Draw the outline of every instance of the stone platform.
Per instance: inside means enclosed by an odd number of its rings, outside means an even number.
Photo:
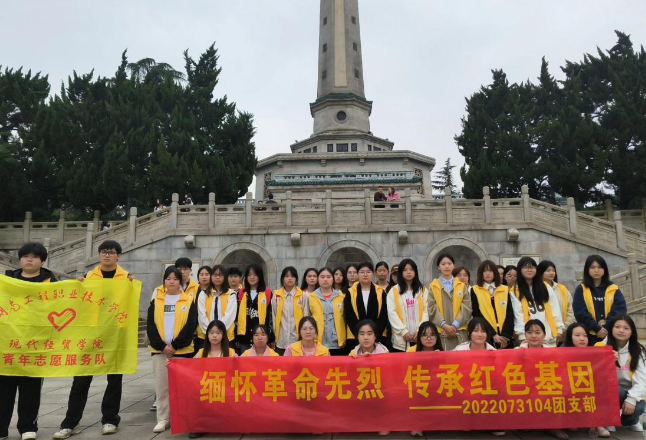
[[[89,440],[101,438],[105,440],[122,440],[188,438],[187,434],[172,436],[169,430],[161,434],[154,434],[152,430],[156,422],[155,413],[150,411],[154,393],[154,383],[151,358],[147,349],[140,348],[137,374],[133,376],[124,376],[124,383],[120,414],[122,419],[117,433],[111,436],[101,436],[101,416],[100,407],[106,383],[105,376],[94,377],[87,404],[81,424],[83,431],[72,438],[76,440]],[[71,382],[70,378],[46,379],[43,388],[39,422],[39,439],[51,439],[65,415]],[[308,438],[321,440],[340,439],[412,439],[408,432],[395,432],[386,437],[379,436],[375,433],[343,433],[320,435],[288,434],[238,435],[207,435],[202,438],[259,440],[264,439],[293,439]],[[492,439],[497,438],[485,432],[425,432],[425,439]],[[507,432],[505,439],[533,439],[552,438],[539,431]],[[645,437],[641,434],[620,428],[612,437],[618,439],[641,439]],[[14,411],[8,440],[16,440],[20,438],[16,428],[17,415]],[[569,433],[571,439],[588,439],[588,429]]]

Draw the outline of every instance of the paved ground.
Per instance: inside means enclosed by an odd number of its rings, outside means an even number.
[[[125,376],[121,406],[121,422],[118,433],[110,437],[101,437],[100,406],[106,382],[105,377],[98,376],[93,380],[87,405],[81,424],[84,432],[72,438],[76,440],[89,440],[101,438],[105,440],[127,440],[150,439],[162,440],[172,438],[170,431],[160,434],[151,433],[155,423],[155,413],[149,410],[153,400],[154,388],[152,365],[148,350],[141,348],[139,352],[139,361],[137,374],[133,376]],[[39,439],[51,439],[65,414],[72,379],[64,379],[46,379],[44,383],[39,422]],[[381,437],[371,433],[355,434],[350,433],[316,436],[300,435],[210,435],[203,438],[248,440],[273,439],[271,440],[309,438],[318,440],[345,439],[411,439],[408,433],[393,433],[388,437]],[[426,432],[426,439],[495,439],[490,434],[482,432]],[[530,439],[551,438],[538,431],[508,433],[505,439]],[[620,428],[613,436],[618,439],[643,439],[644,435]],[[571,439],[588,439],[588,430],[580,430],[576,432],[569,432]],[[14,413],[9,439],[18,440],[19,436],[15,427],[17,417]],[[175,438],[186,439],[188,435],[176,435]]]

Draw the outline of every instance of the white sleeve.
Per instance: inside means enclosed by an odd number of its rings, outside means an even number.
[[[237,299],[235,294],[229,294],[226,312],[220,319],[225,325],[228,331],[230,328],[234,324],[237,310]],[[218,308],[218,314],[221,314],[221,308]]]
[[[646,365],[644,362],[643,353],[640,357],[637,368],[632,377],[632,386],[628,392],[628,397],[626,401],[634,400],[634,402],[629,402],[635,404],[642,400],[646,397]]]
[[[155,288],[152,293],[151,297],[151,301],[150,299],[151,303],[155,298],[157,292],[157,288]]]
[[[563,334],[564,330],[564,325],[562,317],[561,308],[559,301],[551,286],[546,286],[549,294],[549,300],[552,311],[552,314],[556,328],[558,334]],[[556,338],[556,335],[552,335],[553,338]]]
[[[574,315],[573,308],[573,298],[572,294],[568,291],[567,292],[568,304],[568,308],[566,316],[566,322],[564,323],[564,327],[566,330],[568,326],[576,322],[576,319]]]
[[[514,314],[514,332],[519,336],[519,340],[525,340],[525,326],[524,317],[522,309],[522,305],[520,301],[513,292],[510,292],[510,295],[509,295]]]
[[[206,307],[205,302],[206,294],[198,294],[197,305],[198,319],[198,323],[203,333],[206,333],[206,330],[210,322],[207,316],[210,316],[210,310],[207,315],[205,308]]]
[[[387,306],[388,316],[391,326],[393,333],[401,337],[408,333],[408,328],[401,320],[397,314],[396,310],[395,299],[392,290],[387,294]]]

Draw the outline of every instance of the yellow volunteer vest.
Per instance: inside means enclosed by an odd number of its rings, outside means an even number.
[[[357,304],[357,300],[358,290],[360,283],[356,282],[353,286],[348,289],[349,295],[350,293],[352,307],[356,317],[359,318],[359,313]],[[378,314],[382,313],[381,312],[383,299],[383,290],[379,285],[373,284],[375,288],[377,296],[378,302]],[[356,339],[351,329],[347,325],[347,339]],[[386,330],[384,330],[383,336],[387,335],[386,334]]]
[[[279,354],[270,348],[268,348],[269,350],[269,357],[279,357]],[[253,347],[249,349],[242,353],[241,357],[248,357],[254,348]]]
[[[546,319],[551,331],[554,338],[557,336],[556,327],[553,316],[551,306],[549,300],[545,303],[544,303]],[[527,299],[523,298],[521,302],[525,324],[529,319],[529,307]],[[516,286],[513,290],[514,295],[519,299],[520,292]],[[545,283],[544,283],[546,287],[550,287]]]
[[[175,317],[173,337],[174,339],[184,327],[187,322],[192,300],[185,292],[182,292],[175,306]],[[165,291],[158,288],[154,301],[155,306],[154,313],[154,322],[161,337],[163,338],[165,333],[164,324]],[[193,352],[193,342],[188,346],[180,349],[176,351],[176,354],[185,354]],[[161,353],[160,352],[151,347],[151,352],[154,353]]]
[[[195,282],[192,278],[189,278],[189,283],[184,291],[188,294],[192,301],[195,301],[199,292],[199,284]]]
[[[398,290],[398,286],[393,286],[389,293],[392,292],[395,304],[396,312],[398,316],[402,323],[406,322],[405,321],[400,301],[401,296]],[[424,290],[423,286],[415,297],[415,300],[418,306],[418,320],[421,325],[424,309],[427,305],[422,301]]]
[[[226,314],[228,303],[229,295],[232,295],[231,290],[226,291],[228,292],[223,293],[218,296],[218,302],[219,300],[218,308],[221,312],[222,316]],[[211,320],[209,314],[213,305],[213,301],[215,297],[214,293],[210,294],[212,295],[207,295],[205,301],[205,308],[204,313],[207,319],[207,320],[211,321],[219,318],[215,315]],[[235,336],[235,325],[231,325],[231,327],[227,330],[227,334],[229,341],[233,340]],[[202,339],[205,339],[205,335],[202,331],[200,326],[198,324],[197,331],[197,336]]]
[[[91,279],[103,279],[103,275],[101,271],[101,265],[95,267],[92,271],[88,273],[86,278]],[[116,272],[113,279],[128,279],[128,274],[121,266],[117,265]]]
[[[344,316],[343,302],[344,296],[343,294],[338,294],[332,301],[333,312],[335,327],[339,348],[344,347],[346,340],[346,326]],[[324,314],[322,301],[318,298],[317,294],[314,292],[309,295],[309,304],[311,316],[314,318],[317,323],[319,337],[317,340],[321,339],[324,331]]]
[[[275,324],[275,338],[277,342],[280,334],[282,315],[285,298],[285,291],[283,287],[273,292],[277,301],[277,306]],[[298,325],[304,314],[304,310],[303,291],[297,286],[296,289],[293,300],[294,319],[296,328],[296,332],[298,335]]]
[[[247,316],[247,292],[244,292],[238,310],[237,334],[242,336],[246,334]],[[266,291],[262,292],[258,292],[258,304],[259,324],[266,324],[267,310],[267,304],[269,299]]]
[[[494,290],[494,294],[495,314],[491,302],[491,296],[488,290],[484,287],[476,285],[472,287],[478,301],[480,311],[483,316],[496,332],[500,333],[504,325],[506,318],[506,313],[508,305],[508,299],[509,291],[507,286],[501,285]],[[499,320],[499,323],[496,322],[496,314]]]
[[[569,306],[568,297],[567,293],[568,293],[567,289],[564,285],[557,283],[555,283],[556,287],[556,289],[561,298],[563,306],[562,311],[562,319],[565,326],[566,319],[567,317],[567,313]]]
[[[302,341],[298,341],[292,344],[291,345],[292,356],[303,357]],[[329,356],[329,349],[321,344],[317,342],[316,347],[315,356]]]
[[[465,285],[455,277],[452,291],[453,297],[453,320],[455,320],[459,314],[460,308],[464,299],[464,295]],[[443,285],[439,279],[435,279],[431,284],[431,290],[441,315],[444,316],[443,305],[443,299],[442,295]],[[467,323],[463,323],[458,330],[467,330]],[[438,331],[443,330],[438,325]]]
[[[606,288],[604,302],[604,311],[607,318],[611,310],[616,292],[618,289],[618,285],[612,284]],[[583,296],[587,309],[594,319],[597,321],[592,294],[590,289],[582,283],[581,285],[583,292]],[[590,334],[596,335],[596,331],[590,330]]]
[[[201,358],[203,354],[203,349],[199,349],[195,356],[195,358]],[[229,357],[234,357],[235,353],[234,349],[230,348],[229,349]]]

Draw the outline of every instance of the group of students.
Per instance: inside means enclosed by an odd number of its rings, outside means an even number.
[[[204,266],[197,271],[197,282],[192,279],[192,261],[182,257],[165,270],[161,285],[154,290],[147,314],[147,333],[155,375],[157,421],[153,432],[163,432],[170,427],[170,414],[167,366],[170,358],[212,358],[242,356],[309,356],[348,355],[356,357],[395,352],[487,350],[565,346],[610,345],[615,352],[620,390],[622,425],[641,431],[639,417],[643,412],[646,393],[646,350],[639,344],[634,323],[627,314],[625,298],[616,285],[610,283],[608,266],[602,256],[592,255],[585,260],[583,282],[572,295],[558,280],[555,265],[547,260],[538,265],[532,258],[522,257],[515,267],[501,268],[488,259],[477,268],[476,283],[471,286],[469,270],[455,267],[453,256],[445,253],[436,258],[440,275],[427,287],[422,283],[416,263],[411,259],[404,259],[390,271],[385,261],[374,266],[368,262],[341,268],[306,269],[300,285],[298,271],[292,266],[282,269],[279,289],[272,291],[266,286],[262,266],[251,264],[243,272],[234,267]],[[15,390],[19,389],[18,428],[24,439],[36,439],[36,424],[42,379],[0,376],[0,385],[9,390],[0,400],[0,440],[6,437],[15,398]],[[61,440],[77,433],[92,377],[75,377],[70,395],[67,415],[54,438]],[[34,281],[52,280],[51,273],[41,267],[47,255],[42,246],[30,243],[19,251],[22,269],[12,274],[17,278]],[[102,406],[102,432],[107,435],[117,431],[122,375],[110,375]],[[116,263],[121,253],[120,244],[106,240],[99,248],[100,265],[86,276],[90,278],[133,278]],[[607,427],[594,427],[595,433],[602,437],[610,436]],[[558,438],[567,438],[566,432],[556,430],[550,432]]]

